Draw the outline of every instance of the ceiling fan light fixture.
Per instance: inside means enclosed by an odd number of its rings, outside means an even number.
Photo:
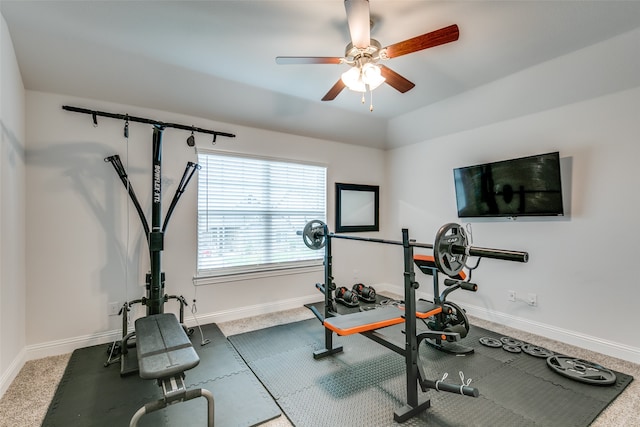
[[[386,80],[381,74],[381,70],[379,66],[371,63],[366,63],[362,68],[362,79],[365,84],[369,86],[369,90],[373,90],[380,86]]]
[[[341,78],[346,87],[352,91],[364,93],[368,90],[371,91],[380,86],[385,80],[381,73],[380,67],[378,65],[371,63],[366,63],[361,66],[354,66],[344,73],[342,74]]]
[[[360,67],[354,66],[347,71],[342,74],[341,78],[346,87],[351,90],[357,92],[366,92],[366,87],[365,83],[362,78],[362,73]]]

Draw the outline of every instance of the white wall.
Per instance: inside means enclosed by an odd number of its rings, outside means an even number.
[[[6,26],[2,20],[2,155],[0,162],[2,185],[0,283],[0,386],[8,382],[26,358],[42,357],[118,337],[120,320],[107,314],[107,303],[142,297],[148,264],[147,248],[137,216],[114,170],[102,158],[117,153],[126,159],[127,146],[122,135],[122,122],[99,117],[99,127],[93,127],[89,116],[62,111],[65,104],[191,124],[237,134],[235,140],[219,139],[216,148],[241,153],[324,163],[329,167],[328,215],[333,229],[334,182],[381,185],[382,231],[370,235],[399,240],[401,227],[409,228],[411,237],[431,243],[438,226],[456,219],[451,170],[455,167],[554,150],[562,152],[568,216],[560,219],[474,222],[476,245],[527,250],[532,257],[528,265],[485,260],[473,277],[482,286],[477,294],[457,292],[454,299],[479,316],[639,362],[640,344],[634,329],[639,320],[634,305],[639,292],[633,264],[638,227],[634,215],[640,206],[636,184],[639,87],[628,82],[640,78],[638,53],[627,49],[638,45],[639,32],[631,33],[441,103],[392,120],[388,127],[391,143],[418,142],[411,146],[386,152],[373,149],[243,127],[161,111],[37,92],[26,93],[26,137],[24,92]],[[195,181],[188,189],[174,213],[166,238],[162,264],[167,277],[167,292],[197,298],[198,312],[204,321],[219,321],[291,307],[321,297],[312,285],[323,280],[321,272],[193,287],[192,278],[195,268]],[[401,250],[382,246],[336,240],[334,266],[336,281],[347,286],[356,280],[372,284],[402,285]],[[150,209],[151,127],[132,123],[128,152],[130,177],[144,209]],[[164,172],[165,210],[188,160],[195,160],[194,151],[186,146],[184,132],[165,130]],[[506,302],[506,290],[538,293],[539,307]],[[559,96],[564,84],[537,86],[531,82],[542,79],[570,83],[567,96]],[[422,292],[428,293],[431,281],[418,273]],[[208,137],[196,137],[200,146],[211,147]],[[430,132],[432,121],[450,124]],[[531,93],[529,108],[519,104]],[[597,70],[595,77],[585,78],[587,70]],[[23,178],[26,146],[26,186]],[[554,91],[547,99],[542,89]],[[474,111],[484,114],[474,122]]]
[[[98,126],[94,128],[90,115],[62,111],[63,104],[203,127],[236,134],[234,139],[219,137],[214,148],[210,136],[196,134],[197,146],[254,155],[319,163],[328,165],[328,222],[333,230],[335,182],[384,185],[384,152],[380,150],[254,129],[128,106],[27,91],[27,251],[28,257],[27,286],[28,310],[27,341],[29,358],[50,354],[113,338],[120,325],[118,317],[108,317],[107,303],[144,296],[144,277],[148,269],[148,251],[139,220],[118,177],[110,164],[102,160],[109,155],[119,154],[126,166],[127,149],[122,121],[98,117]],[[184,295],[190,303],[197,296],[197,308],[204,321],[218,321],[258,314],[284,308],[299,307],[302,303],[322,299],[313,284],[324,281],[322,270],[310,273],[213,284],[194,287],[191,280],[195,272],[197,180],[193,180],[177,206],[167,229],[163,259],[167,293]],[[149,217],[150,209],[152,127],[131,122],[127,169],[135,192]],[[186,145],[187,132],[169,128],[164,131],[163,168],[163,207],[166,211],[187,162],[196,160],[194,149]],[[336,280],[351,283],[354,268],[359,270],[360,280],[371,282],[385,276],[384,266],[379,263],[368,264],[368,259],[380,259],[380,248],[373,246],[347,252],[336,245]],[[175,311],[175,301],[165,305],[167,311]],[[130,233],[127,245],[127,227]]]
[[[451,300],[462,303],[472,314],[635,362],[640,363],[640,335],[637,330],[640,319],[636,304],[640,297],[636,268],[640,227],[637,218],[640,207],[640,170],[638,166],[640,155],[640,82],[638,87],[616,91],[514,118],[495,119],[489,123],[435,137],[388,153],[388,173],[391,178],[388,228],[408,227],[415,239],[431,242],[438,227],[447,222],[458,222],[453,184],[452,168],[553,151],[560,151],[566,215],[562,218],[476,220],[472,223],[476,246],[529,251],[530,261],[526,264],[485,259],[473,275],[480,287],[478,293],[459,291],[449,296]],[[581,51],[488,86],[447,101],[450,121],[456,122],[455,108],[501,110],[505,105],[493,105],[491,101],[508,98],[506,92],[517,86],[520,92],[541,90],[539,79],[560,63],[565,67],[573,62],[576,75],[585,71],[579,65],[587,52]],[[618,50],[618,65],[639,70],[638,51]],[[507,301],[507,290],[514,290],[523,300],[528,292],[538,294],[538,307],[530,307],[524,301],[512,302]],[[432,280],[418,272],[422,292],[430,293]],[[602,45],[590,50],[594,62],[598,61]],[[640,31],[631,34],[636,47],[640,39]],[[478,92],[482,93],[483,105],[478,104]],[[612,86],[611,82],[603,81],[602,87]],[[612,47],[620,40],[612,40]]]
[[[10,35],[4,17],[0,17],[0,138],[0,268],[0,397],[24,364],[25,354],[25,247],[24,243],[25,229],[24,215],[25,209],[25,178],[24,155],[25,127],[25,93]]]

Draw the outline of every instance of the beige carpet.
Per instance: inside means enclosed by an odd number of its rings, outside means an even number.
[[[28,361],[0,401],[0,427],[33,427],[40,426],[71,354]],[[632,375],[635,379],[626,389],[597,419],[591,426],[596,427],[640,427],[640,365],[606,356],[496,324],[471,317],[469,323],[564,354],[594,362],[611,369]],[[218,324],[222,332],[227,336],[314,317],[306,307],[272,314],[264,315]],[[263,425],[267,427],[283,427],[292,425],[284,415]]]

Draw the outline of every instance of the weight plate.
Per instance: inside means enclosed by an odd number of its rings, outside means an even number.
[[[555,353],[547,349],[540,347],[528,344],[524,344],[526,345],[522,345],[522,351],[532,356],[542,358],[547,358],[554,355]]]
[[[502,347],[505,351],[512,353],[520,353],[522,350],[520,346],[504,344]]]
[[[453,278],[464,268],[466,261],[467,255],[453,254],[452,249],[453,245],[467,247],[467,238],[463,228],[459,224],[453,223],[449,223],[442,226],[436,234],[433,250],[434,254],[434,260],[439,270],[448,276]]]
[[[555,372],[561,375],[580,382],[596,385],[611,385],[615,383],[617,379],[616,374],[610,370],[591,362],[566,356],[553,355],[547,358],[547,365]]]
[[[503,344],[511,346],[521,347],[523,344],[523,342],[510,337],[502,337],[500,340]]]
[[[303,233],[303,240],[306,246],[311,249],[315,250],[323,248],[325,245],[325,225],[322,221],[318,220],[312,220],[307,223],[304,228]]]
[[[495,338],[489,337],[483,337],[479,339],[480,343],[485,346],[495,348],[499,348],[503,345],[501,341]]]
[[[460,325],[464,327],[464,332],[460,334],[463,339],[468,333],[470,328],[470,324],[464,310],[456,304],[451,302],[446,301],[442,305],[451,307],[450,313],[445,316],[445,324],[449,327]],[[442,312],[445,312],[444,308]]]

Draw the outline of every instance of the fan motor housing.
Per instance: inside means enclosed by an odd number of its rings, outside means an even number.
[[[364,56],[370,58],[379,59],[375,56],[382,48],[381,44],[375,39],[370,39],[370,43],[368,47],[363,49],[354,46],[353,43],[349,43],[346,47],[345,52],[345,58],[353,58],[354,61]]]

